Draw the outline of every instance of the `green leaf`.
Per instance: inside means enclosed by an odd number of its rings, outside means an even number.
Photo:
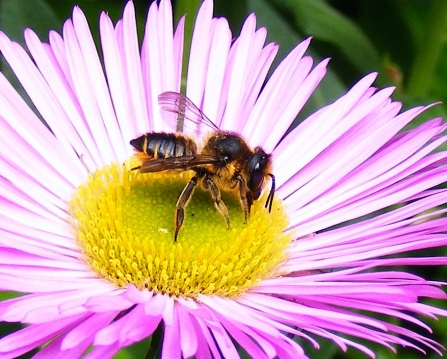
[[[362,72],[369,72],[377,69],[380,62],[380,57],[374,46],[369,39],[357,25],[347,17],[328,5],[326,2],[319,0],[269,0],[272,5],[282,12],[284,20],[293,21],[293,25],[302,31],[307,36],[312,36],[316,39],[327,42],[337,47],[356,68]]]
[[[445,44],[445,34],[447,30],[447,2],[444,0],[434,0],[431,5],[429,15],[425,27],[424,37],[419,44],[410,75],[407,89],[408,93],[416,95],[424,95],[428,94],[432,87],[436,70],[442,57],[442,50]]]
[[[114,359],[126,359],[145,358],[151,341],[150,337],[136,343],[129,347],[127,347],[119,351],[114,357]]]
[[[38,34],[41,39],[46,39],[50,29],[60,29],[60,20],[48,2],[43,0],[33,0],[32,2],[24,0],[2,0],[0,15],[1,28],[9,37],[22,44],[23,44],[23,32],[25,28],[31,28]]]

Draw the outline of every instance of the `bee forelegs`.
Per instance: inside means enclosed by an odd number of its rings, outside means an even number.
[[[220,214],[224,217],[228,229],[232,228],[231,227],[229,215],[227,207],[221,199],[221,194],[219,189],[211,178],[205,177],[204,182],[204,184],[205,188],[209,189],[216,208]]]
[[[174,241],[177,241],[177,237],[180,230],[183,224],[185,215],[185,209],[190,199],[198,180],[197,176],[193,176],[183,190],[178,200],[176,205],[175,220],[175,226]]]
[[[250,210],[251,203],[249,204],[247,197],[247,187],[243,178],[239,175],[236,179],[238,181],[239,189],[240,201],[242,209],[244,213],[244,224],[246,224]]]

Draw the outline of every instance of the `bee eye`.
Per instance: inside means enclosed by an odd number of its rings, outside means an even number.
[[[249,178],[248,187],[251,191],[255,200],[259,198],[261,191],[261,187],[264,180],[264,172],[267,162],[267,155],[263,151],[259,151],[254,154],[248,163],[248,170]]]

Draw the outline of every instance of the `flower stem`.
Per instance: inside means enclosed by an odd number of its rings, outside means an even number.
[[[425,27],[424,35],[417,51],[412,69],[409,78],[407,92],[412,95],[423,96],[428,94],[433,82],[433,77],[443,49],[442,44],[446,41],[447,19],[447,1],[443,0],[435,0],[431,3]]]

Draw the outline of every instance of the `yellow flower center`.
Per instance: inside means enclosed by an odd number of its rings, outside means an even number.
[[[75,236],[86,261],[98,275],[122,288],[132,284],[141,290],[146,289],[175,296],[194,297],[200,294],[234,297],[242,294],[265,278],[280,275],[278,264],[285,260],[285,250],[291,242],[291,236],[284,234],[288,219],[280,200],[275,198],[271,214],[264,207],[266,195],[255,201],[247,224],[243,224],[244,219],[237,194],[222,193],[222,198],[229,210],[232,228],[228,230],[223,218],[215,209],[210,194],[198,186],[186,208],[185,220],[176,242],[174,242],[174,215],[178,197],[194,172],[141,174],[131,169],[130,162],[123,165],[115,164],[98,169],[76,191],[71,201],[72,219]]]

